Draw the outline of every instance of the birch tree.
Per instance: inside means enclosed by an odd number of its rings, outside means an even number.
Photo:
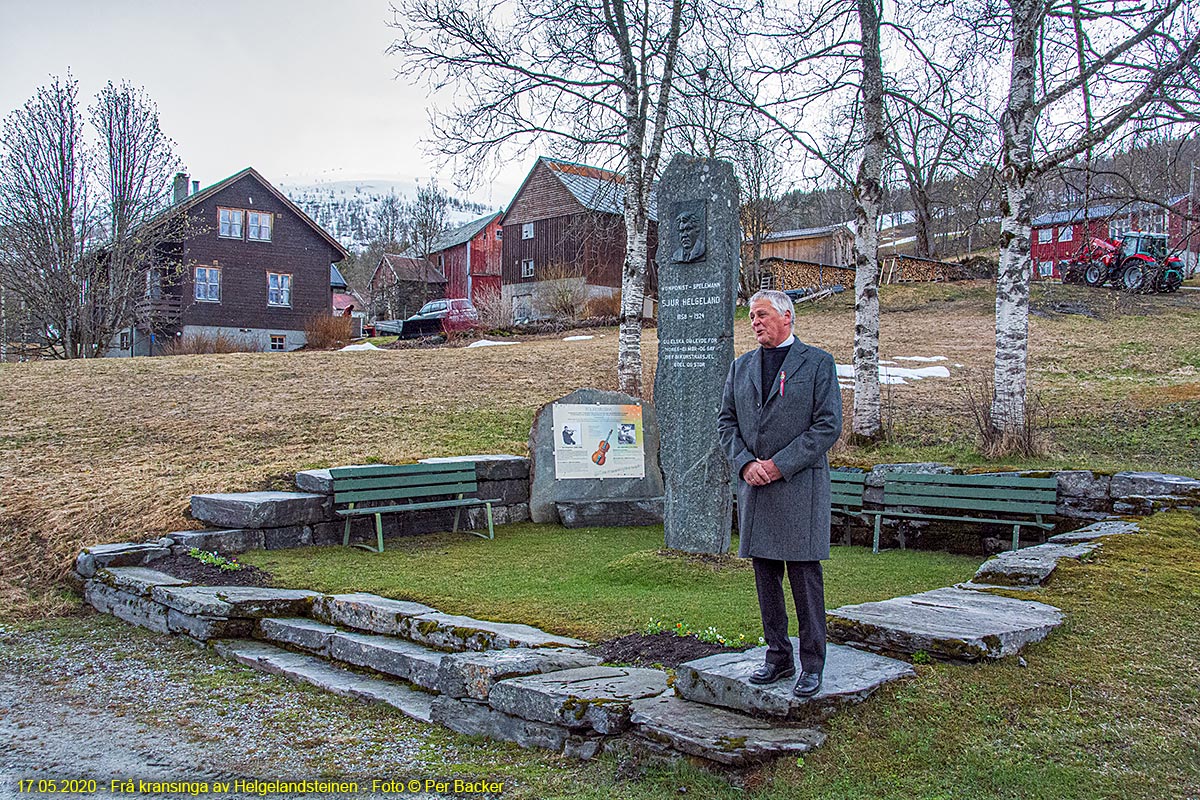
[[[443,156],[461,162],[474,177],[493,159],[544,143],[577,160],[601,159],[618,164],[624,180],[625,253],[617,367],[619,390],[635,396],[642,394],[641,317],[645,289],[652,186],[659,171],[682,33],[691,21],[684,0],[648,0],[630,5],[623,0],[538,0],[503,6],[484,0],[406,0],[396,7],[394,26],[400,34],[388,51],[403,58],[402,75],[427,79],[432,89],[453,98],[444,108],[432,112],[435,130],[433,145]]]
[[[969,22],[978,36],[1004,42],[1009,55],[1007,91],[1000,120],[1001,254],[996,291],[996,343],[990,420],[994,451],[1021,449],[1026,420],[1029,289],[1031,274],[1032,191],[1037,180],[1049,171],[1122,136],[1196,119],[1200,32],[1197,28],[1196,0],[1153,0],[1147,3],[1105,0],[989,0]]]
[[[722,71],[729,101],[763,116],[822,172],[849,187],[854,201],[855,325],[854,353],[855,385],[852,425],[853,437],[860,441],[877,441],[883,434],[879,377],[878,219],[883,198],[882,171],[888,142],[884,111],[884,76],[882,64],[882,0],[837,0],[794,6],[725,6],[725,29],[729,32],[721,46],[733,54]],[[825,130],[814,130],[813,118],[827,120]]]

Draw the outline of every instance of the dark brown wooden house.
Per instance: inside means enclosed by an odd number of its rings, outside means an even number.
[[[537,160],[500,221],[502,228],[501,278],[504,303],[510,304],[517,319],[552,315],[543,298],[564,284],[579,285],[582,297],[614,296],[620,291],[625,252],[625,231],[623,208],[625,187],[623,175],[608,170],[542,157]],[[656,212],[652,201],[648,241],[647,298],[655,294],[654,252],[657,246]]]
[[[252,168],[247,168],[213,185],[188,193],[187,175],[176,176],[175,204],[167,214],[187,213],[197,234],[173,247],[173,255],[181,266],[179,274],[161,282],[151,276],[137,329],[122,334],[120,345],[129,345],[124,354],[157,353],[173,338],[225,336],[265,352],[291,350],[305,345],[305,323],[314,316],[332,314],[333,264],[347,257],[347,250]]]

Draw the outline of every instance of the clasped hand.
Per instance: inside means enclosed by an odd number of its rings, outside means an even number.
[[[781,473],[771,459],[757,459],[745,465],[742,472],[742,479],[752,486],[764,486],[782,477]]]

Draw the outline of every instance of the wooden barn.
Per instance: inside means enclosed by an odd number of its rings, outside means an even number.
[[[501,282],[504,302],[511,307],[516,320],[550,316],[554,313],[545,299],[549,294],[561,297],[566,289],[581,298],[615,296],[620,290],[625,255],[624,178],[620,174],[604,169],[542,157],[538,159],[500,220],[502,231]],[[647,258],[647,298],[653,297],[656,285],[654,256],[657,245],[656,210],[652,202]]]
[[[429,259],[387,253],[382,256],[369,281],[370,303],[373,318],[380,320],[404,319],[415,313],[428,301],[446,296],[447,279]]]
[[[847,223],[840,223],[821,227],[774,232],[764,237],[761,249],[762,259],[777,258],[791,262],[828,265],[835,267],[852,266],[853,231]]]
[[[470,298],[477,306],[490,295],[500,293],[501,285],[502,228],[500,224],[502,212],[497,212],[467,223],[442,235],[431,245],[428,260],[435,264],[446,280],[445,296],[449,298]]]

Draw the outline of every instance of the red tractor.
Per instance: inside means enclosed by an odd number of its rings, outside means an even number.
[[[1117,240],[1093,238],[1087,247],[1068,263],[1067,274],[1081,277],[1086,284],[1098,287],[1110,282],[1114,289],[1123,289],[1129,292],[1174,292],[1182,285],[1184,271],[1182,262],[1178,257],[1168,254],[1166,234],[1132,231],[1124,234]]]

